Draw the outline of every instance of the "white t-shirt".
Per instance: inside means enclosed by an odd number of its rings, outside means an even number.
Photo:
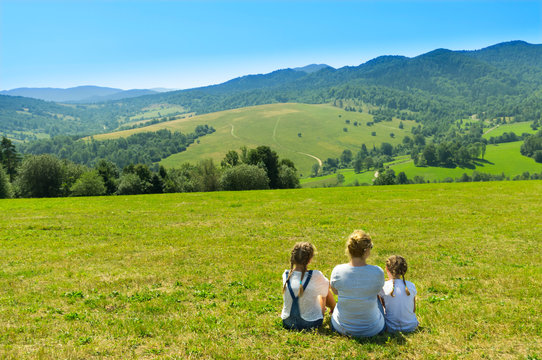
[[[311,279],[299,300],[300,316],[307,321],[315,321],[323,318],[322,309],[319,301],[318,296],[326,297],[329,290],[329,281],[319,270],[313,270]],[[283,294],[284,304],[282,311],[281,318],[285,319],[289,317],[293,301],[287,286]],[[293,293],[298,297],[302,272],[294,270],[290,279],[290,283]],[[286,271],[283,274],[283,286],[285,283],[287,278]],[[307,278],[307,273],[306,271],[302,282],[304,284]]]
[[[414,312],[414,303],[417,292],[414,284],[408,281],[406,283],[410,293],[409,297],[405,291],[405,285],[401,279],[395,279],[394,298],[390,295],[393,288],[393,280],[386,281],[384,286],[379,295],[383,298],[385,306],[385,319],[388,330],[394,332],[398,331],[405,332],[410,332],[415,330],[418,325],[418,321]]]
[[[368,265],[356,267],[346,264],[341,264],[334,268],[331,275],[330,285],[338,291],[338,301],[332,316],[332,325],[339,333],[357,337],[369,337],[378,334],[384,327],[385,322],[377,304],[377,295],[384,284],[384,272],[380,267],[372,265]]]

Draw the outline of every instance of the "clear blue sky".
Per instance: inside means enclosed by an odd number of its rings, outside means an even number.
[[[388,1],[384,0],[365,1],[345,0],[316,1],[304,0],[247,1],[103,0],[0,0],[0,89],[23,87],[68,87],[88,84],[124,88],[149,88],[153,87],[186,88],[219,83],[241,75],[269,72],[281,68],[302,66],[313,63],[325,63],[335,67],[357,65],[380,55],[398,55],[415,56],[439,47],[456,50],[481,48],[504,41],[519,40],[542,44],[542,0],[491,1],[465,0]]]

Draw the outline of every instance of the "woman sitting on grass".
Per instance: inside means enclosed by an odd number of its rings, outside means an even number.
[[[415,303],[416,289],[413,283],[405,280],[404,276],[407,271],[407,262],[402,256],[394,255],[388,258],[386,262],[386,270],[389,280],[385,284],[379,295],[383,303],[385,310],[385,318],[387,331],[392,332],[411,332],[415,330],[419,324],[415,312]],[[400,280],[402,276],[402,283]]]
[[[283,273],[283,294],[284,304],[281,316],[283,320],[283,326],[288,329],[303,330],[313,329],[322,325],[326,306],[330,308],[331,313],[335,306],[335,300],[329,289],[329,281],[319,270],[307,270],[307,266],[311,261],[315,252],[314,246],[308,242],[296,243],[292,250],[290,260],[291,268]]]
[[[337,305],[331,319],[332,330],[336,331],[342,334],[357,337],[370,337],[385,331],[385,322],[380,302],[376,297],[384,284],[384,272],[380,267],[367,264],[366,260],[370,255],[373,244],[370,236],[362,230],[356,230],[349,237],[346,244],[346,252],[350,259],[349,263],[338,265],[332,271],[330,284],[334,293],[338,295]]]

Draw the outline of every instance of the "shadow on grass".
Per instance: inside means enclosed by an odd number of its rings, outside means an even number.
[[[482,167],[487,164],[490,165],[494,165],[494,163],[485,159],[476,159],[474,162],[475,165],[478,166],[482,166]]]
[[[415,331],[408,333],[397,332],[393,333],[387,332],[371,337],[352,337],[343,335],[331,330],[331,325],[329,321],[325,321],[324,325],[313,331],[320,335],[331,337],[342,337],[349,338],[354,340],[360,344],[368,344],[385,345],[389,344],[404,345],[407,341],[407,339],[410,335],[421,332],[430,332],[430,329],[419,325]]]

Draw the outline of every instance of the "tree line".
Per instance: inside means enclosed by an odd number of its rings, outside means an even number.
[[[146,164],[129,164],[122,168],[107,159],[100,159],[90,166],[75,163],[52,154],[27,155],[23,158],[18,154],[10,140],[4,137],[1,142],[0,183],[0,198],[23,197],[48,197],[122,195],[232,190],[281,189],[299,187],[299,180],[294,163],[287,159],[279,159],[277,153],[267,146],[261,146],[254,149],[242,148],[240,154],[233,150],[227,153],[220,166],[215,165],[212,159],[203,160],[196,164],[184,163],[178,168],[167,169],[161,166],[154,170]]]
[[[173,132],[167,129],[162,129],[155,132],[144,132],[134,134],[125,138],[102,140],[96,140],[92,138],[88,141],[75,136],[57,136],[51,139],[44,139],[25,144],[19,145],[19,149],[22,153],[35,155],[46,154],[53,154],[62,159],[89,166],[93,166],[99,158],[114,162],[118,167],[123,168],[130,164],[138,163],[151,165],[173,154],[185,151],[188,146],[204,135],[213,133],[215,129],[211,126],[205,125],[198,125],[192,133],[186,134],[177,131]]]

